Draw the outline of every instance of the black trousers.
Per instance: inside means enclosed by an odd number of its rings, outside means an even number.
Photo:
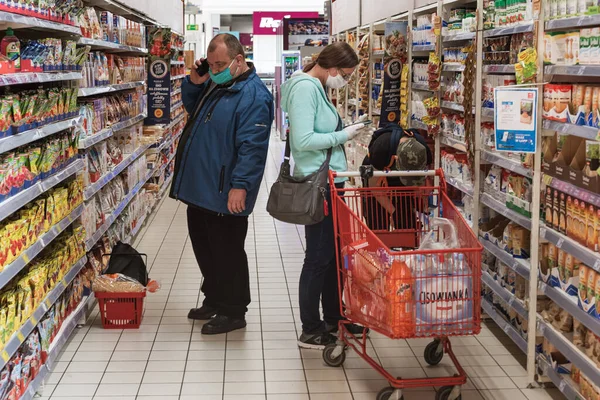
[[[216,309],[218,314],[238,318],[244,317],[251,299],[250,292],[248,260],[244,247],[248,229],[248,217],[227,215],[219,216],[213,213],[188,205],[187,214],[189,235],[195,255],[204,279],[201,289],[205,296],[203,304]]]

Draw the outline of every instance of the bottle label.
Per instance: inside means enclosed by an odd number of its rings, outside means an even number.
[[[7,44],[6,51],[6,56],[15,63],[15,68],[19,69],[20,67],[20,46],[19,42],[12,42]]]

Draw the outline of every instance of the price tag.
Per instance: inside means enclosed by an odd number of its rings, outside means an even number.
[[[25,339],[24,335],[20,332],[18,332],[17,335],[17,337],[21,343],[23,343]]]
[[[3,352],[2,350],[1,356],[3,360],[5,363],[9,361],[10,359],[10,357],[6,350],[4,350]]]
[[[596,136],[596,141],[600,141],[600,130],[599,130]]]
[[[68,285],[68,284],[65,278],[63,278],[61,282],[63,285],[63,286],[67,287]]]
[[[36,318],[32,316],[30,319],[31,322],[33,326],[37,325],[38,322]]]
[[[25,264],[28,264],[30,262],[30,258],[28,257],[27,253],[24,253],[22,256],[23,262],[24,260]]]
[[[565,389],[565,388],[567,385],[565,380],[564,379],[562,380],[561,381],[559,385],[559,389],[563,394]]]
[[[540,227],[540,238],[545,239],[546,237],[546,228],[542,227],[541,229]]]
[[[564,244],[564,240],[563,238],[559,238],[559,240],[558,240],[556,245],[558,248],[562,248],[563,242]]]

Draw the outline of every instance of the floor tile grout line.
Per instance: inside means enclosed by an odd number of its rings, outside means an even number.
[[[140,396],[140,392],[143,384],[144,379],[156,341],[164,315],[169,298],[173,289],[173,283],[179,269],[179,264],[181,261],[182,254],[181,253],[174,276],[169,289],[169,293],[163,307],[163,312],[156,331],[154,337],[150,351],[148,355],[142,376],[136,394],[136,398]],[[157,253],[158,254],[162,248],[164,244],[164,240],[172,226],[181,205],[178,205],[173,216],[169,227],[166,231],[163,241],[160,246]],[[181,384],[183,386],[183,376]],[[181,393],[181,387],[180,388]]]

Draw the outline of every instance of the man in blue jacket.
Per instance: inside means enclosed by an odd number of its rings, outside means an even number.
[[[205,296],[202,307],[190,310],[188,318],[199,320],[209,320],[202,328],[202,334],[219,334],[246,327],[245,315],[250,299],[248,261],[244,248],[248,225],[248,217],[254,208],[265,167],[271,127],[274,116],[272,95],[257,75],[254,66],[246,63],[243,47],[233,35],[221,34],[213,38],[208,48],[208,73],[200,76],[194,68],[182,84],[183,101],[190,117],[177,149],[174,177],[170,196],[187,204],[188,229],[195,255],[204,279],[201,289]],[[200,68],[202,59],[195,63]]]

